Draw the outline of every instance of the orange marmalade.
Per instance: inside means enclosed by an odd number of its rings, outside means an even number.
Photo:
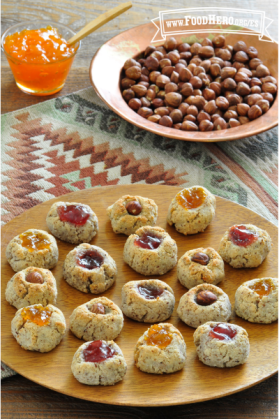
[[[202,187],[191,187],[193,188],[185,189],[183,190],[176,195],[176,199],[178,204],[182,206],[185,210],[198,208],[200,206],[204,203],[206,197],[206,193]]]
[[[49,324],[52,313],[47,307],[44,307],[40,305],[35,305],[31,307],[26,307],[22,309],[21,314],[22,317],[25,322],[29,320],[30,321],[38,325],[39,326],[43,326]]]
[[[249,286],[249,288],[257,293],[261,298],[265,296],[268,296],[275,288],[274,284],[271,279],[267,278],[269,279],[262,279],[258,281],[254,284]]]
[[[21,246],[27,248],[29,252],[37,251],[40,250],[49,249],[51,242],[41,233],[35,233],[28,231],[19,235],[20,240],[21,238]]]
[[[172,341],[173,337],[173,334],[167,330],[167,329],[160,325],[156,325],[151,326],[148,330],[147,336],[145,336],[145,340],[148,345],[156,346],[161,349],[165,349]]]
[[[77,50],[78,46],[69,46],[66,40],[59,34],[57,29],[50,26],[45,27],[47,28],[25,30],[8,35],[5,39],[3,47],[18,86],[22,90],[28,93],[42,95],[52,94],[60,90],[63,86]]]

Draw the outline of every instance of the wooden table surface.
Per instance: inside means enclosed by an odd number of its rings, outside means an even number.
[[[182,406],[158,408],[139,408],[104,405],[85,401],[69,397],[55,392],[40,386],[18,375],[2,380],[2,418],[24,419],[35,418],[41,419],[54,418],[60,419],[89,418],[153,418],[187,418],[206,419],[213,418],[266,419],[278,417],[277,402],[277,386],[278,378],[277,374],[267,380],[249,389],[231,396],[207,402]],[[136,25],[145,23],[158,16],[159,10],[170,10],[175,7],[170,0],[138,0],[133,2],[133,7],[127,12],[97,31],[82,42],[82,47],[78,53],[65,85],[61,92],[49,97],[35,97],[24,94],[17,88],[5,57],[2,54],[1,74],[2,102],[1,109],[2,114],[39,103],[43,101],[89,87],[90,83],[88,70],[91,59],[99,47],[109,39],[119,33]],[[47,4],[42,0],[2,0],[2,34],[9,26],[26,20],[47,19],[65,24],[77,30],[106,10],[116,6],[126,0],[97,0],[93,2],[86,0],[48,0]],[[266,7],[267,17],[276,18],[276,0],[265,3],[256,1],[255,10],[262,10]],[[207,0],[187,1],[187,7],[197,7],[208,6]],[[182,8],[186,6],[184,0],[177,0],[175,8]],[[277,39],[276,20],[272,34]],[[211,6],[218,5],[217,0],[212,0]],[[245,6],[241,0],[241,9]]]

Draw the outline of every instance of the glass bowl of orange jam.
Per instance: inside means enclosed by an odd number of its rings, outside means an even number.
[[[24,92],[33,95],[43,96],[54,94],[62,89],[76,54],[80,46],[80,41],[74,45],[69,46],[67,42],[71,37],[75,35],[74,31],[59,23],[47,21],[35,21],[33,22],[27,22],[15,25],[6,30],[2,36],[2,40],[1,47],[8,61],[18,87]]]

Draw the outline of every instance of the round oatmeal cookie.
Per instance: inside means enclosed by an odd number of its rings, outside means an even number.
[[[224,268],[224,262],[218,253],[213,248],[207,247],[209,248],[198,248],[187,251],[179,260],[177,266],[177,275],[178,279],[183,286],[189,289],[201,284],[207,283],[215,285],[219,283],[225,277]]]
[[[58,261],[59,252],[55,238],[45,231],[36,229],[30,229],[13,238],[9,243],[6,250],[6,256],[9,263],[14,271],[18,272],[28,267],[37,267],[47,269],[51,269],[55,267]]]
[[[164,229],[157,227],[146,226],[140,228],[133,234],[128,237],[124,247],[124,261],[133,269],[137,272],[144,275],[163,275],[174,267],[177,262],[177,247],[176,243]]]
[[[135,365],[143,372],[155,374],[172,373],[180,370],[184,367],[186,360],[186,344],[180,332],[172,324],[166,323],[160,323],[152,326],[139,338],[134,351]]]
[[[216,203],[216,198],[206,188],[199,186],[192,186],[194,187],[184,189],[179,192],[172,201],[169,207],[167,218],[168,225],[173,225],[178,232],[186,235],[195,234],[204,231],[211,222],[215,215]]]
[[[100,340],[113,340],[119,335],[123,327],[124,320],[122,312],[118,306],[112,301],[105,297],[99,297],[91,300],[86,303],[79,306],[74,310],[70,317],[70,329],[75,336],[86,341]]]
[[[44,307],[40,304],[36,305],[33,305],[19,309],[16,313],[11,324],[12,334],[22,348],[26,350],[42,352],[48,352],[55,348],[61,341],[66,331],[66,322],[63,313],[56,307],[50,304]]]
[[[128,236],[134,233],[138,229],[143,226],[148,226],[146,225],[154,226],[156,223],[158,215],[158,208],[155,202],[151,199],[139,196],[124,195],[112,205],[107,208],[107,214],[111,222],[112,227],[113,231],[117,234],[121,233]]]
[[[181,298],[177,309],[177,313],[180,319],[189,326],[196,328],[209,321],[222,322],[226,322],[230,319],[231,313],[231,304],[228,295],[220,288],[211,284],[200,284],[184,294]]]
[[[74,376],[80,383],[90,385],[113,385],[122,380],[126,373],[127,367],[126,361],[120,348],[115,342],[111,341],[98,340],[91,342],[87,342],[80,346],[74,355],[71,367],[72,372]]]
[[[35,304],[41,304],[45,306],[49,304],[55,304],[57,296],[57,292],[56,281],[53,275],[49,270],[35,267],[29,267],[17,273],[11,278],[7,284],[5,295],[7,302],[18,309]]]
[[[232,367],[245,363],[249,355],[250,348],[247,330],[237,325],[228,323],[222,323],[209,321],[197,328],[193,335],[198,357],[200,361],[209,366],[221,368]]]
[[[88,205],[74,202],[56,202],[51,207],[47,215],[46,222],[49,229],[53,235],[61,240],[74,244],[85,243],[89,243],[93,237],[98,233],[98,219],[96,215]]]
[[[254,279],[243,283],[237,290],[235,296],[235,311],[238,316],[250,322],[268,324],[278,319],[278,278],[262,278],[260,279]]]
[[[155,279],[149,280],[131,281],[125,284],[122,289],[122,303],[121,307],[124,314],[128,317],[139,322],[152,323],[164,321],[170,317],[174,309],[175,301],[174,293],[171,287],[161,280]]]
[[[251,224],[243,224],[241,225],[235,225],[225,232],[220,244],[219,252],[223,259],[234,268],[249,268],[258,267],[265,259],[271,248],[272,242],[269,234],[265,231]]]
[[[117,267],[115,262],[109,254],[100,247],[88,244],[81,244],[74,248],[67,256],[64,263],[63,274],[64,278],[68,284],[82,292],[87,293],[98,294],[105,291],[112,286],[116,278],[117,272]]]

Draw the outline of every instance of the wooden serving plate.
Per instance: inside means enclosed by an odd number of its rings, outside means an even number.
[[[233,315],[231,322],[240,325],[248,331],[251,349],[249,357],[245,364],[234,368],[220,369],[206,366],[198,360],[193,340],[194,329],[185,325],[177,316],[176,311],[180,297],[187,291],[176,279],[176,268],[159,278],[168,283],[174,290],[176,301],[174,312],[168,321],[180,330],[187,345],[187,359],[185,367],[177,373],[162,375],[154,375],[141,372],[134,364],[133,353],[137,340],[150,325],[138,323],[125,317],[124,328],[116,341],[123,351],[128,366],[127,373],[122,382],[110,387],[93,387],[81,384],[75,379],[71,372],[71,364],[74,353],[83,342],[75,337],[69,330],[69,317],[75,307],[97,296],[82,293],[68,285],[62,277],[63,263],[68,252],[75,246],[58,240],[59,254],[59,263],[52,271],[57,281],[58,291],[57,307],[64,313],[67,323],[67,332],[61,343],[53,351],[44,354],[26,351],[19,346],[11,333],[11,321],[17,310],[5,301],[5,291],[7,282],[14,274],[5,257],[5,250],[8,243],[14,236],[30,228],[46,229],[46,216],[50,207],[54,202],[62,200],[79,202],[89,204],[98,216],[99,222],[99,234],[90,242],[103,248],[116,260],[118,268],[118,276],[115,284],[103,294],[120,306],[121,302],[121,289],[126,282],[145,278],[124,264],[122,256],[126,236],[113,234],[105,209],[123,195],[132,194],[144,196],[154,199],[159,208],[158,226],[165,228],[178,244],[178,259],[188,250],[202,246],[210,246],[217,249],[225,230],[235,223],[251,223],[268,231],[273,241],[272,250],[260,267],[252,269],[234,269],[226,264],[225,269],[226,278],[219,285],[229,296],[233,307],[235,292],[239,285],[245,281],[256,278],[277,276],[277,228],[271,223],[257,214],[239,205],[218,197],[216,216],[204,233],[185,237],[166,224],[166,216],[170,201],[181,188],[165,186],[139,185],[125,185],[78,191],[56,198],[34,207],[15,218],[2,228],[2,361],[25,377],[51,389],[75,397],[101,403],[137,406],[153,406],[174,405],[205,401],[238,392],[264,380],[277,372],[277,322],[269,325],[252,324]]]
[[[269,111],[260,117],[244,125],[219,131],[202,132],[200,131],[194,132],[178,130],[160,125],[143,118],[130,108],[123,98],[120,89],[120,74],[126,59],[138,57],[140,53],[144,51],[151,42],[156,32],[155,25],[151,22],[130,29],[119,34],[105,43],[97,52],[93,58],[91,63],[89,72],[92,85],[98,95],[114,112],[127,121],[141,128],[162,136],[184,141],[207,142],[219,142],[239,139],[258,134],[274,127],[278,124],[278,94]],[[239,41],[243,41],[249,46],[254,46],[258,51],[258,56],[269,69],[272,76],[278,80],[278,44],[275,42],[264,42],[271,39],[264,35],[263,40],[259,39],[259,34],[251,30],[242,28],[249,33],[244,34],[234,33],[224,33],[220,31],[226,38],[226,45],[233,45]],[[191,44],[198,42],[210,35],[210,30],[209,33],[184,34],[180,35],[172,35],[177,39],[178,43],[187,42]],[[197,26],[188,25],[189,31],[193,30],[197,30]],[[154,46],[163,45],[164,41],[153,43]],[[203,24],[203,30],[211,27]],[[222,27],[225,31],[226,25]],[[217,32],[211,35],[217,35]]]

